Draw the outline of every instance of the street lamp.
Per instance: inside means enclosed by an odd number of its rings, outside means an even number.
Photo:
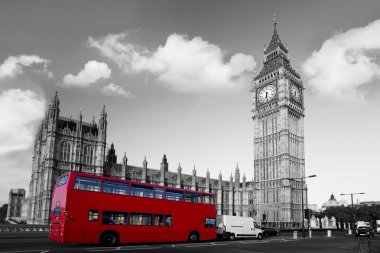
[[[304,198],[303,196],[304,188],[304,184],[303,180],[306,178],[309,178],[316,177],[316,175],[312,175],[308,176],[299,178],[301,179],[302,190],[301,193],[301,199],[302,211],[301,215],[302,219],[302,231],[303,237],[305,237],[305,233],[304,218],[304,200],[303,202]],[[298,179],[297,177],[296,179]]]
[[[307,178],[312,178],[317,176],[315,175],[310,175],[308,176],[296,178],[288,178],[286,179],[293,180],[301,180],[302,189],[301,194],[301,210],[302,226],[302,233],[303,237],[305,237],[305,233],[304,218],[304,198],[303,194],[304,188],[304,179]]]
[[[362,192],[360,193],[346,193],[348,194],[343,193],[339,194],[342,196],[347,195],[351,195],[351,205],[352,209],[351,214],[351,229],[353,229],[354,220],[353,215],[353,195],[364,194],[366,194]]]

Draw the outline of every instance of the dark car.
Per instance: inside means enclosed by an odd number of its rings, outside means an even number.
[[[267,237],[270,236],[278,236],[280,232],[278,228],[272,227],[262,227],[263,232],[263,236]]]
[[[367,227],[361,226],[362,227],[358,227],[355,232],[356,232],[356,237],[362,236],[373,237],[374,237],[374,231],[371,227]]]

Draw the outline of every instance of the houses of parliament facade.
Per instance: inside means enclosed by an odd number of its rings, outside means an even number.
[[[304,117],[303,84],[300,76],[291,66],[287,47],[281,42],[277,30],[277,21],[274,19],[272,39],[265,49],[262,71],[253,79],[251,88],[253,104],[253,139],[254,151],[252,155],[254,162],[254,181],[247,181],[237,165],[228,181],[223,179],[220,173],[217,178],[212,178],[208,170],[205,175],[198,175],[195,167],[190,175],[183,174],[181,166],[169,170],[168,156],[164,155],[160,164],[153,168],[149,167],[146,158],[142,159],[141,166],[129,165],[126,152],[119,162],[113,142],[107,149],[107,113],[104,105],[100,112],[99,121],[83,122],[81,112],[76,119],[60,116],[60,100],[57,93],[53,96],[36,135],[33,154],[32,172],[28,195],[23,205],[27,216],[27,222],[33,224],[49,224],[52,193],[57,177],[68,171],[75,171],[168,186],[214,193],[216,197],[217,214],[223,214],[254,217],[258,222],[271,222],[283,227],[294,225],[302,220],[301,208],[302,192],[307,187],[301,179],[305,174],[303,121]]]

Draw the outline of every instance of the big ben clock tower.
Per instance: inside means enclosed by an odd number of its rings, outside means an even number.
[[[304,147],[304,103],[303,84],[300,76],[291,66],[287,47],[281,42],[277,30],[277,19],[273,18],[274,30],[269,46],[264,49],[263,67],[259,74],[254,78],[252,88],[254,136],[254,180],[256,189],[256,208],[258,221],[275,222],[301,222],[302,218],[301,211],[301,203],[302,189],[306,189],[302,185],[301,179],[305,174]]]

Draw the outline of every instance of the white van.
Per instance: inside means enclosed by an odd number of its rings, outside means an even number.
[[[226,215],[217,215],[217,234],[218,238],[226,238],[231,240],[235,240],[235,238],[245,238],[243,237],[262,239],[263,232],[253,218],[249,217],[234,216]]]

